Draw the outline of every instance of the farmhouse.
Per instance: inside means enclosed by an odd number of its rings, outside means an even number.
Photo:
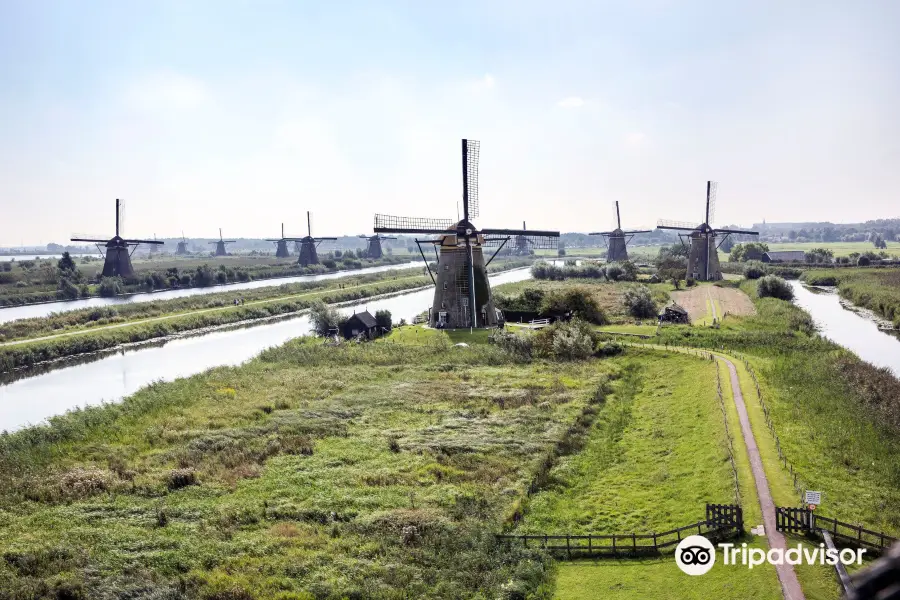
[[[789,251],[770,251],[763,254],[761,258],[762,262],[769,263],[798,262],[806,262],[805,252],[801,250],[793,250]]]
[[[347,339],[355,338],[362,335],[368,339],[373,339],[377,334],[377,323],[374,317],[367,311],[353,314],[344,324],[342,328],[343,337]]]

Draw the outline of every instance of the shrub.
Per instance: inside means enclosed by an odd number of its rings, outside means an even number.
[[[62,299],[71,300],[79,298],[80,292],[77,286],[67,279],[64,278],[60,280],[58,294]]]
[[[124,292],[124,286],[121,278],[117,276],[118,277],[105,277],[101,279],[98,290],[100,296],[105,297],[112,297],[120,294]]]
[[[657,311],[655,302],[653,301],[651,292],[649,288],[643,285],[630,286],[626,291],[623,298],[623,302],[630,315],[639,318],[649,318],[655,316]]]
[[[606,267],[606,271],[605,274],[607,279],[611,281],[618,281],[622,279],[625,273],[624,269],[617,263],[612,263]]]
[[[751,261],[744,267],[743,274],[745,278],[754,280],[762,277],[766,275],[765,267],[760,263],[756,261]]]
[[[869,257],[865,255],[863,255],[858,258],[857,262],[857,266],[864,267],[864,266],[868,266],[872,263]]]
[[[175,469],[170,472],[166,482],[168,489],[175,490],[197,484],[196,473],[193,468],[181,468],[179,469]]]
[[[601,325],[608,323],[608,318],[589,288],[583,287],[575,287],[564,290],[556,291],[545,294],[540,303],[539,312],[544,315],[559,315],[571,312],[572,316],[594,324]]]
[[[793,299],[793,290],[785,280],[773,275],[769,275],[758,279],[757,292],[760,298],[771,297],[789,301]]]
[[[532,335],[519,335],[501,330],[497,330],[490,335],[489,342],[496,345],[505,351],[515,356],[528,359],[532,357],[534,344]]]
[[[541,330],[534,336],[534,349],[536,355],[559,360],[582,360],[590,357],[593,353],[597,338],[597,334],[589,324],[579,319],[574,319],[568,322],[558,321],[552,325]]]

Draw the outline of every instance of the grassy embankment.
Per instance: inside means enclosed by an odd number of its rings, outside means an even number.
[[[871,310],[880,316],[892,322],[896,328],[900,328],[900,269],[860,269],[817,269],[809,271],[802,276],[803,281],[811,285],[837,286],[841,296],[857,305]]]
[[[716,369],[725,369],[715,363],[692,356],[661,352],[635,350],[622,360],[623,374],[590,432],[584,449],[576,455],[564,458],[550,474],[550,486],[532,497],[527,514],[515,533],[644,533],[664,531],[702,519],[705,503],[735,503],[735,490],[722,411],[716,395]],[[737,597],[779,599],[781,590],[772,567],[750,570],[718,565],[703,578],[702,592],[688,584],[692,580],[677,569],[670,555],[663,558],[565,561],[558,564],[554,598],[561,600],[588,599]],[[748,529],[760,521],[760,511],[733,404],[726,404],[729,429],[732,433],[741,499]],[[744,541],[755,547],[767,548],[764,538],[748,535]]]
[[[47,325],[71,322],[71,327],[61,329],[60,337],[22,342],[6,342],[0,346],[0,372],[55,359],[107,349],[123,344],[140,342],[210,327],[292,313],[306,309],[318,300],[328,303],[348,301],[427,286],[431,280],[421,275],[411,275],[401,272],[366,276],[371,282],[352,285],[348,282],[327,281],[319,284],[296,284],[250,291],[245,294],[229,293],[219,298],[197,297],[121,306],[114,309],[89,309],[74,315],[66,313],[49,318],[28,320],[22,327],[14,322],[6,325],[10,331],[22,334],[32,328],[30,337],[52,333],[46,332]],[[119,310],[125,310],[125,317],[117,312],[113,319],[103,316],[95,322],[90,319],[95,316],[106,315]],[[245,303],[238,306],[231,305],[232,296],[244,296]],[[185,309],[184,306],[200,306],[206,303],[206,308]],[[258,299],[246,300],[255,295]],[[296,287],[298,292],[290,293]]]
[[[497,598],[503,587],[535,591],[550,580],[547,559],[532,551],[504,551],[492,538],[539,468],[576,421],[604,397],[597,392],[617,369],[612,362],[515,364],[507,355],[483,344],[461,351],[437,344],[426,348],[387,344],[332,348],[297,340],[238,368],[218,368],[201,375],[146,388],[120,404],[87,409],[52,419],[49,426],[29,428],[0,439],[0,588],[10,597],[98,598],[112,593],[172,598],[238,599],[381,598]]]
[[[278,259],[272,256],[252,256],[243,255],[222,257],[206,256],[189,256],[185,257],[163,256],[158,258],[133,260],[134,276],[123,283],[123,294],[173,288],[206,287],[212,285],[292,276],[309,275],[404,263],[414,259],[407,255],[397,256],[387,255],[379,259],[360,259],[355,256],[336,260],[323,260],[323,264],[304,267],[298,264],[295,258]],[[14,261],[8,264],[9,271],[0,270],[0,307],[67,299],[58,292],[60,274],[57,268],[58,258],[29,261]],[[104,260],[91,257],[74,259],[81,278],[76,284],[83,297],[97,296],[100,292],[97,284]],[[5,269],[4,263],[0,263],[0,268]]]

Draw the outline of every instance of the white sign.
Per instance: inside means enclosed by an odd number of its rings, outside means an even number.
[[[818,491],[811,491],[807,490],[805,493],[805,504],[811,504],[817,506],[821,504],[822,492]]]

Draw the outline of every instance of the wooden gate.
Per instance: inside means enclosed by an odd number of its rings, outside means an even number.
[[[706,504],[706,516],[707,526],[711,529],[715,530],[726,529],[735,529],[739,532],[743,532],[743,518],[742,507],[738,505]]]
[[[781,532],[803,534],[808,533],[811,529],[812,524],[811,517],[811,511],[804,508],[776,507],[776,529]]]

